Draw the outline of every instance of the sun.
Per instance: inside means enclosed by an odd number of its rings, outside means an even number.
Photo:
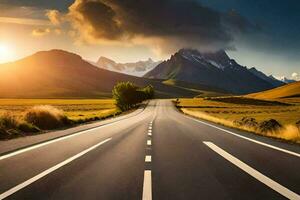
[[[12,58],[13,60],[13,52],[12,48],[8,45],[0,43],[0,63],[6,62],[11,60]]]

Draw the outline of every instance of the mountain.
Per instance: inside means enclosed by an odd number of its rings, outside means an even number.
[[[104,57],[100,57],[96,64],[98,67],[112,71],[123,73],[136,76],[142,76],[146,73],[151,70],[159,64],[162,62],[160,61],[157,62],[153,61],[150,57],[149,59],[145,61],[141,61],[129,63],[117,63],[114,61],[108,58]]]
[[[265,99],[284,98],[300,97],[300,82],[298,81],[299,82],[294,82],[277,88],[261,92],[247,95],[248,97]]]
[[[262,72],[253,67],[249,69],[249,71],[258,77],[268,82],[274,86],[275,87],[277,87],[285,85],[285,82],[278,80],[271,75],[269,76],[266,75]]]
[[[103,97],[110,97],[112,88],[117,82],[124,81],[130,81],[140,86],[144,86],[150,84],[154,86],[158,97],[192,97],[200,94],[200,92],[164,84],[161,80],[149,80],[145,78],[136,77],[124,74],[113,72],[96,67],[84,60],[78,55],[68,52],[60,50],[51,50],[49,51],[41,51],[17,61],[0,65],[0,97],[3,98],[60,98]]]
[[[149,72],[144,75],[148,78],[171,79],[178,80],[198,84],[202,84],[223,89],[235,94],[244,94],[256,92],[271,89],[275,87],[274,85],[251,72],[247,68],[240,65],[234,60],[229,58],[225,51],[221,50],[216,52],[202,53],[196,50],[190,49],[181,49],[167,60],[163,62]]]
[[[287,77],[280,77],[279,80],[285,83],[291,83],[296,82],[296,80],[285,78]]]

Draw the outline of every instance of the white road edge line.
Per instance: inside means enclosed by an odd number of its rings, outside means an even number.
[[[99,146],[111,140],[113,138],[109,138],[105,140],[77,154],[58,164],[44,171],[37,175],[18,185],[1,194],[0,195],[0,199],[3,199],[13,194],[29,185],[38,180],[49,174],[58,169],[78,158],[93,150]]]
[[[263,142],[258,141],[254,139],[249,138],[235,133],[230,131],[213,125],[190,117],[183,115],[186,117],[195,121],[206,125],[217,129],[225,132],[230,134],[241,138],[252,142],[258,144],[274,149],[297,157],[300,157],[300,154],[299,154],[295,152],[280,148]]]
[[[153,145],[152,144],[151,140],[147,140],[147,145],[149,146]]]
[[[148,132],[148,136],[152,136],[152,133],[150,132]]]
[[[53,143],[66,139],[83,134],[87,132],[92,131],[96,129],[105,128],[103,127],[109,126],[122,121],[125,120],[129,119],[140,114],[145,110],[143,108],[141,111],[134,115],[133,116],[129,116],[125,118],[121,118],[116,120],[117,121],[109,122],[107,123],[90,129],[77,132],[78,133],[71,134],[54,139],[38,144],[28,147],[23,148],[19,150],[14,151],[10,153],[0,156],[0,161],[5,159],[31,150],[47,145]]]
[[[202,142],[218,154],[222,156],[224,158],[250,175],[269,187],[282,195],[287,198],[293,200],[300,199],[300,196],[287,188],[274,181],[261,173],[248,165],[230,154],[225,151],[213,143],[211,142],[204,142],[206,141]]]
[[[150,155],[146,155],[145,158],[145,162],[151,162],[151,156]]]
[[[146,170],[145,169],[144,174],[143,191],[142,200],[152,200],[152,183],[151,170]]]
[[[6,154],[2,156],[0,156],[0,161],[10,157],[12,157],[22,153],[24,153],[31,150],[45,146],[53,143],[67,139],[73,137],[86,133],[92,131],[96,129],[105,128],[103,127],[109,126],[121,121],[121,120],[110,123],[106,124],[105,124],[101,126],[96,127],[86,130],[81,131],[70,135],[60,137],[60,138],[55,139],[45,142],[28,147],[22,148],[24,149],[17,150],[13,152]]]

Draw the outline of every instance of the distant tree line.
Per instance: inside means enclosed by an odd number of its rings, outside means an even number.
[[[143,88],[141,88],[130,82],[121,82],[114,86],[114,87],[112,91],[113,98],[115,99],[117,107],[124,111],[128,110],[134,107],[138,104],[145,100],[153,98],[154,94],[154,89],[152,85],[147,86]]]

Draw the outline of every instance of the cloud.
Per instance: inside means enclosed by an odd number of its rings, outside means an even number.
[[[217,49],[222,48],[229,49],[233,48],[234,37],[238,34],[248,33],[252,30],[256,31],[258,29],[246,19],[234,11],[227,13],[222,13],[203,6],[197,2],[192,0],[187,1],[179,0],[155,0],[147,1],[125,0],[76,0],[69,8],[68,19],[71,23],[73,28],[84,42],[93,43],[113,43],[118,42],[132,44],[144,44],[149,45],[158,52],[165,53],[170,53],[184,47],[191,47],[201,49]]]
[[[298,73],[294,72],[295,73],[292,73],[291,77],[292,75],[292,79],[296,80],[300,80],[300,77]]]
[[[46,13],[46,15],[49,19],[52,24],[55,25],[60,25],[62,23],[63,19],[63,18],[59,11],[57,10],[48,10]]]
[[[60,35],[64,33],[61,29],[57,28],[52,31],[57,35]]]
[[[44,36],[50,33],[52,31],[48,28],[36,28],[38,29],[34,29],[32,32],[32,35],[37,37]]]
[[[0,23],[18,24],[23,25],[29,25],[36,26],[36,25],[43,26],[47,26],[51,24],[46,20],[35,19],[25,18],[8,17],[0,17]]]

